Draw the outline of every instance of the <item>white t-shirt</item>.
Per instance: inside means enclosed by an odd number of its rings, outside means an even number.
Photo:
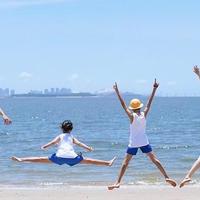
[[[145,117],[144,112],[141,112],[140,116],[135,113],[133,113],[134,120],[133,121],[131,125],[130,123],[130,128],[129,145],[127,146],[132,147],[140,147],[148,145],[149,143],[147,136],[145,133],[146,129],[146,121]]]
[[[58,148],[56,154],[57,157],[68,158],[74,158],[78,156],[75,152],[73,146],[74,146],[73,141],[73,135],[66,133],[66,134],[64,133],[59,135],[60,139],[60,141],[58,145]]]

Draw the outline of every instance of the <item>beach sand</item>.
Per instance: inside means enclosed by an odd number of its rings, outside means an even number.
[[[81,187],[73,186],[63,186],[61,187],[50,187],[28,188],[14,188],[6,187],[0,189],[0,199],[3,200],[56,200],[60,199],[73,200],[71,199],[80,200],[108,200],[106,199],[113,200],[135,200],[133,199],[142,200],[200,200],[200,188],[196,186],[188,186],[182,189],[177,188],[173,188],[166,186],[123,186],[119,189],[111,191],[108,191],[106,187],[98,186],[79,186]]]

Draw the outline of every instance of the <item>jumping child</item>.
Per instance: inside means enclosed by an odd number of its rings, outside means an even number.
[[[146,134],[145,135],[146,125],[146,121],[147,115],[150,109],[153,98],[157,89],[159,85],[156,81],[156,78],[155,80],[152,93],[143,112],[140,111],[143,106],[142,102],[138,99],[132,99],[128,108],[125,103],[125,102],[121,96],[116,82],[113,87],[118,97],[123,108],[128,116],[128,117],[130,121],[130,130],[129,143],[127,151],[127,153],[124,160],[117,180],[113,185],[108,186],[108,190],[113,190],[115,188],[119,188],[120,186],[121,181],[124,174],[132,157],[136,155],[138,150],[139,149],[148,156],[151,161],[157,166],[161,173],[165,178],[165,181],[170,184],[174,187],[176,186],[176,182],[174,180],[170,179],[165,170],[158,159],[156,157],[154,153],[153,153]]]
[[[70,166],[73,166],[80,163],[83,164],[91,164],[96,165],[111,166],[116,158],[116,157],[109,161],[99,160],[88,158],[86,158],[81,155],[76,154],[74,150],[73,145],[75,144],[89,151],[93,151],[92,147],[90,147],[82,143],[71,134],[72,128],[73,130],[73,125],[71,121],[70,120],[66,120],[61,124],[61,128],[63,133],[59,135],[54,139],[50,142],[41,147],[42,151],[49,147],[54,145],[58,145],[58,148],[56,152],[49,157],[29,157],[21,158],[13,156],[12,160],[20,162],[24,162],[45,163],[54,163],[60,165],[66,164]]]
[[[193,174],[200,168],[200,156],[193,165],[185,177],[181,182],[179,187],[181,188],[182,187],[187,183],[191,182],[192,178],[191,180]],[[200,80],[200,70],[197,65],[195,67],[194,65],[193,71],[198,77]]]

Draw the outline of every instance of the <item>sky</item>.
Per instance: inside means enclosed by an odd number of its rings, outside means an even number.
[[[192,71],[193,65],[200,64],[200,1],[196,0],[126,0],[0,0],[0,88],[6,88],[15,89],[17,93],[56,87],[60,88],[64,87],[70,88],[75,92],[84,91],[88,92],[105,91],[112,91],[113,82],[118,81],[120,90],[143,94],[149,94],[155,77],[160,84],[158,95],[171,96],[187,96],[200,95],[200,82]]]

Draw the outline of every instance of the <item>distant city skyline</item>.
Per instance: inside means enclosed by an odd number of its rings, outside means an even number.
[[[0,46],[0,87],[5,88],[14,88],[17,93],[26,93],[32,90],[39,90],[52,87],[63,88],[70,88],[74,92],[90,92],[94,93],[100,91],[111,92],[114,81],[118,82],[120,91],[129,92],[148,95],[151,91],[152,83],[156,77],[160,85],[156,95],[167,96],[200,96],[200,82],[192,71],[193,65],[200,64],[200,28],[199,24],[200,14],[200,1],[195,0],[189,1],[176,0],[160,1],[161,0],[143,1],[130,0],[124,1],[108,0],[40,0],[14,0],[1,0],[0,5]]]
[[[90,95],[111,95],[115,95],[114,91],[101,90],[93,92],[83,91],[79,92],[75,91],[73,91],[69,88],[52,88],[52,87],[50,88],[40,89],[36,90],[32,90],[32,89],[26,92],[16,92],[16,90],[15,89],[5,88],[0,88],[0,98],[3,97],[5,97],[25,95],[25,96],[30,95],[48,96],[70,96],[70,94],[75,94],[79,95],[78,94],[82,95],[83,94],[87,96],[87,94]],[[161,95],[163,94],[157,94],[157,96],[164,97],[199,97],[199,95],[198,94],[188,95],[177,95],[179,94],[171,95],[167,94]],[[131,92],[127,91],[122,91],[121,93],[124,95],[141,95],[148,96],[148,94],[136,93]]]
[[[72,90],[69,88],[56,88],[50,87],[52,88],[46,88],[42,90],[31,90],[27,93],[36,94],[47,94],[45,95],[51,94],[51,95],[55,94],[59,95],[68,94],[72,93]]]
[[[72,92],[73,91],[69,88],[56,88],[50,87],[52,88],[46,88],[42,90],[43,89],[37,90],[31,90],[27,92],[19,93],[21,92],[16,93],[15,89],[5,88],[0,88],[0,97],[5,97],[14,95],[19,94],[36,94],[53,95],[60,95],[71,94]]]

